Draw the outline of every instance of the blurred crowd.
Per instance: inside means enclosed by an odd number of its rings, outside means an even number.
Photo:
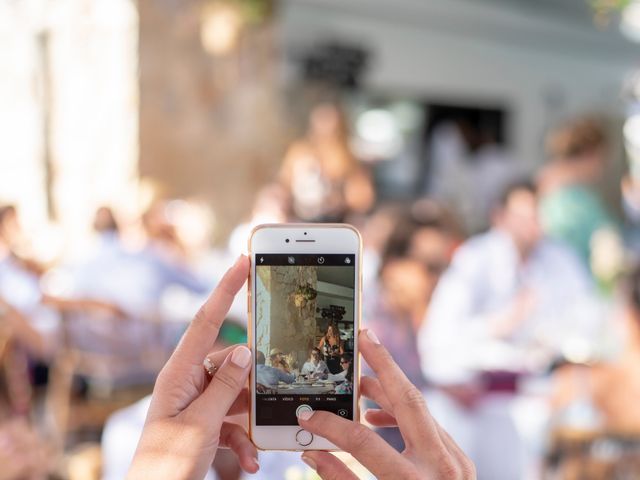
[[[634,265],[640,250],[640,188],[631,174],[619,183],[620,206],[606,203],[598,188],[612,162],[611,143],[605,123],[594,117],[578,117],[558,126],[547,135],[543,167],[525,176],[496,155],[473,155],[473,162],[465,162],[472,149],[463,142],[454,149],[442,147],[466,176],[463,189],[453,187],[460,175],[433,177],[428,194],[409,202],[379,199],[375,175],[352,151],[346,116],[333,104],[320,104],[311,111],[307,132],[289,147],[276,177],[257,193],[252,213],[237,224],[225,248],[195,248],[185,239],[178,220],[185,201],[158,200],[139,218],[121,225],[118,212],[102,206],[95,215],[92,247],[80,255],[68,255],[49,265],[30,256],[29,239],[20,226],[20,212],[10,204],[0,208],[0,437],[0,480],[51,478],[123,478],[142,426],[154,379],[196,309],[233,257],[246,249],[248,233],[256,224],[288,221],[353,223],[363,234],[363,325],[374,330],[410,379],[424,392],[432,413],[475,463],[480,479],[553,478],[574,479],[635,478],[640,475],[640,409],[636,407],[640,386],[640,272]],[[263,454],[262,478],[280,478],[293,468],[304,478],[304,465],[285,453]],[[247,340],[242,298],[221,333],[220,346]],[[240,469],[231,453],[217,456],[210,478],[240,478]],[[334,373],[311,351],[307,373],[329,375]],[[463,125],[453,122],[443,127],[441,140],[465,137]],[[383,429],[382,436],[400,451],[404,446],[396,429]],[[343,356],[336,374],[353,375],[350,357]],[[473,208],[460,208],[460,197]]]

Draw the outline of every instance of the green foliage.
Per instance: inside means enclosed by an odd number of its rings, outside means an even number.
[[[237,8],[246,24],[259,24],[264,22],[270,18],[273,13],[275,0],[205,0],[205,4],[227,4],[235,8]]]
[[[317,291],[310,285],[312,284],[306,283],[308,284],[298,286],[296,290],[296,295],[300,295],[306,299],[308,301],[314,300],[317,296]]]
[[[601,27],[605,27],[610,23],[612,16],[620,13],[627,7],[638,0],[587,0],[594,12],[594,22]]]
[[[613,13],[617,11],[621,11],[636,0],[589,0],[589,2],[596,13],[596,14],[603,13]]]

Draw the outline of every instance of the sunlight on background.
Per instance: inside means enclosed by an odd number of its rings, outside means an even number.
[[[103,0],[89,3],[77,0],[60,2],[26,0],[0,3],[0,37],[11,43],[11,48],[0,49],[0,104],[0,128],[3,145],[3,167],[0,182],[1,202],[17,204],[26,230],[47,241],[33,246],[39,258],[52,259],[62,245],[72,251],[85,238],[90,226],[88,222],[97,206],[104,204],[116,206],[124,212],[132,214],[137,202],[136,180],[138,155],[137,12],[132,0]]]
[[[408,377],[423,391],[433,414],[478,465],[481,479],[508,480],[546,470],[565,480],[574,480],[600,459],[602,441],[628,445],[613,429],[633,423],[633,448],[640,444],[640,415],[632,417],[640,390],[640,268],[634,295],[620,281],[640,255],[640,77],[637,56],[640,33],[640,0],[144,0],[0,0],[0,441],[30,430],[56,466],[31,464],[67,480],[123,479],[144,421],[156,376],[201,303],[245,246],[255,224],[288,221],[353,223],[363,234],[363,325],[376,331]],[[262,479],[314,480],[318,477],[294,453],[260,453]],[[247,342],[247,298],[239,295],[220,333],[218,346]],[[619,351],[625,351],[623,381],[603,370]],[[238,467],[234,458],[221,450],[213,467],[229,473]],[[404,448],[398,430],[386,429],[377,432],[396,449]],[[363,479],[372,475],[346,454],[339,456]],[[621,449],[606,460],[611,466],[626,468]],[[574,457],[576,442],[594,447]],[[0,478],[7,453],[0,447]]]

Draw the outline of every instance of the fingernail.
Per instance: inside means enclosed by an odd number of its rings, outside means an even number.
[[[241,346],[234,350],[231,356],[231,361],[237,366],[242,368],[246,368],[249,364],[251,360],[251,351],[247,347]]]
[[[315,471],[317,470],[317,466],[315,462],[304,454],[301,456],[301,460],[312,469]]]
[[[380,344],[380,341],[375,333],[370,329],[367,330],[367,335],[370,340],[374,343],[376,344]]]
[[[313,416],[314,412],[315,411],[312,411],[304,410],[300,412],[298,418],[299,418],[306,421],[307,420],[308,420]]]

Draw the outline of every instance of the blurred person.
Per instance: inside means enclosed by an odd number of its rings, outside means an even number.
[[[0,236],[4,248],[11,252],[12,257],[23,269],[36,275],[40,276],[46,272],[47,267],[32,257],[30,243],[24,232],[17,208],[13,205],[4,205],[0,207]]]
[[[28,321],[24,316],[0,297],[0,392],[6,394],[6,407],[0,399],[0,420],[4,409],[10,411],[15,415],[29,415],[32,408],[33,399],[32,376],[30,370],[30,358],[40,361],[47,358],[50,353],[47,343],[43,337]]]
[[[311,350],[309,358],[304,364],[300,373],[301,375],[306,376],[310,378],[317,379],[326,379],[329,373],[327,365],[322,358],[322,353],[317,347]]]
[[[552,400],[556,416],[555,425],[572,427],[574,422],[579,421],[590,422],[583,427],[607,433],[637,437],[640,433],[640,410],[637,406],[640,395],[640,268],[637,264],[622,282],[618,321],[621,328],[621,344],[619,350],[610,358],[591,360],[588,365],[564,365],[554,373],[554,393]],[[574,418],[584,412],[584,401],[589,402],[596,410],[591,418]]]
[[[6,341],[13,341],[29,352],[33,356],[37,358],[46,358],[51,352],[45,338],[41,334],[38,330],[34,328],[26,317],[0,296],[0,338],[4,337]]]
[[[480,478],[503,479],[520,478],[525,467],[524,447],[510,412],[515,401],[517,371],[526,367],[526,351],[543,341],[546,350],[559,350],[566,335],[589,334],[588,318],[572,314],[574,307],[589,298],[592,293],[592,285],[588,272],[569,248],[544,237],[538,217],[538,199],[535,187],[529,181],[511,184],[504,192],[493,213],[491,230],[471,238],[456,251],[450,267],[444,274],[435,290],[425,323],[419,333],[419,348],[424,374],[432,386],[428,393],[434,415],[463,446],[476,463]],[[488,434],[493,439],[489,444],[485,440]]]
[[[259,351],[256,354],[256,377],[259,384],[269,387],[277,387],[279,381],[289,384],[293,383],[295,380],[295,375],[285,371],[281,368],[266,365],[266,360],[264,354]]]
[[[146,240],[143,246],[136,250],[125,248],[120,237],[120,229],[113,213],[103,207],[96,212],[94,227],[98,240],[95,250],[74,268],[74,297],[91,298],[108,302],[116,306],[128,318],[148,318],[159,313],[159,303],[170,286],[177,286],[194,295],[203,296],[208,290],[210,285],[194,273],[186,260],[186,252],[165,212],[167,206],[163,201],[153,205],[142,217],[142,222],[146,235]]]
[[[11,250],[15,249],[18,242],[21,236],[21,230],[16,207],[13,205],[4,205],[0,207],[0,235],[6,248]]]
[[[389,238],[394,230],[400,217],[404,210],[401,205],[393,204],[383,204],[377,208],[369,217],[361,229],[363,245],[362,274],[362,279],[363,291],[369,291],[370,287],[375,286],[384,250]]]
[[[372,288],[377,288],[379,273],[387,249],[397,249],[421,261],[438,276],[438,271],[447,266],[453,252],[458,245],[461,237],[461,226],[453,214],[439,202],[431,198],[426,197],[418,200],[408,207],[400,204],[383,204],[372,214],[362,230],[363,242],[363,291],[368,291]],[[421,231],[412,238],[413,232],[420,227],[425,227]],[[390,242],[395,245],[389,247]]]
[[[463,116],[444,121],[436,125],[433,130],[429,147],[429,157],[431,165],[430,180],[427,191],[430,195],[454,209],[461,219],[467,232],[476,233],[486,228],[491,209],[496,200],[496,195],[520,174],[518,167],[504,147],[500,145],[492,135],[479,129]]]
[[[71,295],[74,298],[89,298],[111,302],[114,306],[114,313],[124,316],[127,304],[122,297],[126,295],[122,288],[123,280],[126,285],[126,272],[121,271],[122,265],[130,261],[131,254],[125,247],[121,239],[119,225],[112,210],[105,206],[97,208],[94,218],[93,227],[96,241],[92,249],[82,258],[77,260],[70,268],[73,284]]]
[[[636,261],[640,261],[640,178],[638,178],[638,167],[632,163],[630,167],[630,171],[621,181],[622,204],[625,218],[624,231],[625,246],[628,254]]]
[[[427,199],[422,199],[414,204],[409,211],[399,215],[394,232],[389,238],[382,256],[382,264],[379,274],[379,281],[381,288],[381,296],[386,299],[379,304],[380,308],[385,303],[392,309],[409,318],[416,332],[422,323],[433,292],[442,274],[448,266],[458,242],[451,223],[438,208],[437,204]]]
[[[335,104],[324,103],[314,107],[311,111],[307,133],[303,138],[293,143],[286,154],[279,175],[279,181],[289,195],[292,215],[302,221],[325,222],[342,222],[348,214],[360,214],[368,212],[375,202],[375,192],[369,175],[358,163],[350,148],[345,116]]]
[[[153,245],[155,249],[169,261],[177,260],[181,260],[186,257],[187,253],[186,249],[177,232],[175,226],[169,218],[167,213],[168,205],[168,201],[156,201],[142,214],[141,219],[142,225],[147,237],[148,243]]]
[[[377,284],[369,289],[365,298],[364,309],[365,324],[382,339],[398,364],[412,383],[423,392],[427,385],[421,369],[417,341],[417,334],[428,309],[431,297],[441,274],[449,263],[452,247],[452,240],[447,229],[442,227],[434,217],[421,216],[419,222],[414,215],[407,212],[398,221],[395,230],[387,242]],[[398,429],[382,429],[378,434],[399,451],[403,451],[404,443]]]
[[[0,207],[0,296],[7,304],[5,308],[10,316],[16,320],[12,326],[30,337],[39,344],[36,348],[40,353],[53,351],[58,342],[59,315],[53,307],[56,299],[45,296],[40,288],[40,276],[43,271],[39,268],[34,268],[15,253],[17,232],[20,230],[17,210],[12,206]],[[36,331],[27,334],[32,328]],[[19,322],[24,328],[18,327]]]
[[[233,299],[247,279],[250,267],[248,259],[242,256],[229,271],[187,331],[158,378],[140,440],[127,477],[132,480],[142,478],[204,478],[220,448],[229,447],[237,457],[244,471],[254,473],[259,470],[258,453],[242,426],[229,422],[229,415],[247,414],[246,388],[252,357],[251,351],[243,345],[235,345],[220,351],[211,351],[216,335]],[[365,330],[359,337],[359,350],[379,378],[362,378],[362,393],[374,400],[383,408],[366,413],[367,422],[377,426],[398,425],[407,441],[407,451],[400,455],[363,424],[349,421],[331,413],[319,411],[302,413],[298,419],[301,427],[334,443],[340,449],[349,453],[380,480],[426,477],[447,480],[465,480],[475,478],[474,466],[446,433],[431,418],[421,393],[411,384],[372,331]],[[306,451],[301,458],[323,478],[356,478],[347,466],[330,453]],[[203,362],[205,358],[219,367],[211,376],[192,367]]]
[[[93,249],[83,258],[78,259],[69,269],[73,285],[65,302],[101,304],[110,308],[75,311],[65,319],[65,341],[78,350],[93,354],[99,354],[118,359],[117,362],[107,362],[101,376],[113,386],[145,384],[156,374],[160,367],[157,362],[141,360],[140,355],[151,348],[160,357],[174,348],[175,342],[184,329],[184,322],[168,322],[163,303],[164,295],[176,286],[193,295],[204,295],[208,289],[208,282],[202,281],[191,271],[179,248],[173,246],[173,228],[163,216],[163,212],[157,213],[156,206],[145,217],[144,224],[147,228],[147,242],[139,249],[127,248],[122,239],[120,226],[113,211],[105,206],[97,209],[93,224],[96,241]]]
[[[98,311],[120,315],[120,310],[113,304],[84,296],[69,298],[48,294],[42,291],[40,281],[43,270],[39,268],[34,268],[13,253],[10,240],[5,235],[7,228],[5,222],[19,224],[15,210],[11,210],[15,212],[8,217],[0,217],[0,250],[0,295],[14,308],[47,337],[51,342],[55,342],[59,325],[59,314],[80,311]]]
[[[142,223],[147,239],[145,246],[139,254],[145,258],[156,267],[158,273],[165,278],[166,282],[181,285],[189,290],[203,294],[211,287],[195,276],[187,264],[188,254],[187,249],[180,239],[175,227],[167,214],[168,202],[157,202],[148,209],[142,216]]]
[[[542,224],[546,234],[553,238],[564,241],[571,246],[587,266],[592,267],[594,258],[594,240],[596,232],[605,229],[617,229],[616,221],[607,210],[601,197],[593,188],[602,178],[608,162],[609,148],[609,140],[602,122],[592,117],[580,117],[566,123],[550,133],[546,141],[546,148],[550,163],[540,172],[539,181],[541,196],[540,212]]]
[[[340,331],[335,323],[330,322],[327,327],[327,331],[320,340],[317,347],[322,353],[325,361],[329,369],[330,373],[335,374],[341,372],[340,363],[340,356],[344,351],[344,343],[341,337]]]
[[[66,321],[75,315],[87,313],[110,316],[121,317],[122,311],[113,303],[86,295],[79,295],[75,297],[52,295],[43,291],[41,284],[41,272],[28,267],[23,261],[14,255],[7,237],[0,235],[0,298],[2,298],[3,321],[10,332],[16,355],[22,357],[15,365],[20,366],[21,372],[13,378],[12,384],[22,384],[18,390],[25,392],[32,387],[29,382],[36,386],[45,385],[48,381],[49,365],[59,351],[70,340],[67,336]],[[25,394],[20,402],[22,411],[30,408],[30,401]],[[0,230],[5,233],[7,229],[2,227],[0,221]],[[12,219],[11,223],[19,223],[19,219]],[[18,376],[22,376],[22,381],[18,381]]]

